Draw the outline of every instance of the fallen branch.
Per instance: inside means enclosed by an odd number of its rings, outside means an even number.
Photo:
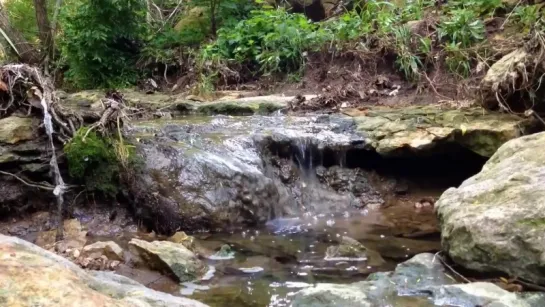
[[[471,281],[455,270],[441,257],[442,251],[438,251],[434,256],[434,259],[436,256],[445,267],[446,267],[453,273],[460,278],[466,283],[471,283]]]

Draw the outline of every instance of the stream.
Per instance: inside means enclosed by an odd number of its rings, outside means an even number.
[[[204,258],[211,271],[202,280],[178,284],[169,279],[148,271],[125,267],[118,269],[119,273],[139,281],[156,290],[189,297],[213,306],[289,306],[291,296],[297,291],[318,282],[349,283],[365,279],[372,272],[393,270],[396,264],[420,253],[440,251],[436,217],[433,212],[433,201],[447,188],[456,184],[478,170],[480,159],[468,159],[465,166],[456,165],[467,154],[454,151],[436,159],[400,158],[384,159],[366,149],[364,137],[357,133],[350,118],[337,115],[320,115],[299,117],[276,114],[270,116],[190,116],[169,120],[142,121],[136,124],[131,132],[143,143],[147,139],[176,148],[183,157],[183,170],[168,180],[181,182],[178,187],[182,194],[200,184],[206,188],[199,195],[208,195],[210,202],[222,203],[223,197],[217,194],[226,193],[226,198],[235,198],[237,194],[214,186],[208,187],[207,176],[231,178],[232,172],[257,172],[273,180],[278,189],[285,189],[267,214],[265,226],[233,226],[231,230],[189,233],[195,237],[197,246],[211,254],[225,244],[229,244],[234,252],[233,259]],[[370,249],[378,252],[386,261],[382,262],[375,259],[326,259],[326,248],[338,243],[343,235],[357,240]],[[164,163],[161,157],[152,156],[152,165]],[[209,174],[201,170],[206,168],[214,169]],[[402,300],[396,302],[402,306],[409,303]],[[197,162],[199,171],[192,164]]]
[[[443,191],[479,171],[484,159],[459,148],[447,148],[432,155],[410,155],[385,158],[370,150],[351,118],[340,115],[286,116],[279,113],[268,116],[187,116],[173,119],[136,122],[127,132],[139,145],[146,167],[153,176],[143,178],[164,195],[170,195],[180,203],[190,203],[191,217],[181,221],[184,232],[194,237],[198,252],[210,269],[200,280],[180,284],[169,277],[143,267],[133,266],[129,260],[117,267],[116,272],[139,282],[150,288],[175,295],[188,297],[212,306],[289,306],[294,292],[319,282],[346,284],[363,280],[371,273],[392,271],[396,265],[419,253],[436,252],[441,248],[436,217],[433,211],[433,203]],[[96,209],[75,211],[74,215],[87,229],[87,243],[112,240],[128,251],[128,243],[133,237],[150,241],[167,238],[142,232],[147,228],[167,227],[168,222],[146,219],[146,210],[136,211],[138,223],[130,223],[119,214],[113,221],[109,213],[97,214]],[[343,236],[355,239],[380,256],[363,258],[330,257],[326,255],[327,248],[340,243]],[[389,301],[397,306],[429,306],[425,299],[410,297],[397,297]],[[217,257],[213,255],[226,244],[231,247],[233,257]],[[38,232],[30,232],[24,236],[26,240],[34,241]]]

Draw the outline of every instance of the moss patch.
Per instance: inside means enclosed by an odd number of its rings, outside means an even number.
[[[219,114],[230,115],[250,115],[254,114],[254,110],[250,106],[246,105],[240,105],[229,103],[210,103],[212,104],[207,104],[197,107],[197,113],[208,115],[215,115]]]

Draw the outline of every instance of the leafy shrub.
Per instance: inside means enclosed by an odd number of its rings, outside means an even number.
[[[263,10],[253,11],[249,19],[241,21],[233,28],[221,28],[218,32],[217,40],[212,44],[205,47],[202,52],[204,61],[221,60],[232,61],[252,67],[258,67],[260,72],[267,74],[279,72],[289,72],[298,70],[304,62],[304,52],[320,47],[330,38],[327,31],[321,29],[301,14],[291,14],[282,9],[276,10]]]
[[[8,15],[11,26],[21,32],[27,41],[36,43],[38,40],[38,31],[35,11],[34,4],[32,0],[7,0],[4,4],[6,11]]]
[[[441,39],[445,39],[449,42],[464,48],[472,45],[473,43],[481,41],[485,38],[485,28],[483,22],[479,19],[477,17],[473,11],[464,9],[457,9],[450,12],[449,16],[441,19],[438,30],[439,38]]]
[[[325,31],[329,31],[331,36],[334,41],[342,41],[340,42],[350,41],[354,40],[372,31],[372,26],[370,23],[364,22],[359,14],[355,11],[349,11],[342,15],[337,19],[332,19],[324,23],[322,27]]]
[[[478,16],[489,15],[494,15],[495,11],[503,6],[502,0],[456,0],[452,1],[453,0],[449,1],[448,7],[455,10],[460,9],[465,9],[470,10]]]
[[[142,49],[140,55],[139,67],[144,67],[152,63],[160,64],[173,65],[180,64],[178,63],[185,48],[193,48],[205,40],[208,28],[203,29],[196,27],[192,27],[181,31],[171,28],[165,29],[156,35],[150,34],[146,43]]]
[[[395,39],[395,48],[397,55],[396,64],[400,70],[404,73],[405,77],[409,80],[418,80],[420,75],[420,68],[422,65],[420,58],[411,51],[411,38],[412,34],[407,27],[396,27],[393,31]]]
[[[124,86],[135,82],[137,77],[135,66],[138,56],[137,44],[144,32],[145,18],[145,3],[141,0],[125,0],[121,1],[99,0],[89,0],[69,7],[63,13],[63,22],[64,38],[62,42],[62,53],[69,67],[66,77],[77,87],[82,88],[105,87],[115,87]]]
[[[434,5],[434,1],[426,0],[407,0],[403,2],[405,3],[400,3],[396,6],[402,8],[401,15],[401,21],[406,22],[416,20],[420,20],[424,18],[424,14],[426,9],[431,7]]]
[[[445,61],[447,68],[450,72],[462,77],[468,77],[470,74],[471,65],[469,56],[467,53],[460,49],[460,43],[456,44],[454,43],[450,43],[445,46],[445,50],[446,54]]]
[[[543,16],[541,12],[540,13],[540,8],[536,5],[531,5],[529,6],[519,6],[514,10],[513,14],[515,23],[521,25],[524,31],[528,32]]]

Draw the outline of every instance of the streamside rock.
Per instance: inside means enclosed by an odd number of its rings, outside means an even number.
[[[417,255],[405,262],[398,265],[393,272],[383,272],[371,274],[366,281],[356,283],[348,285],[328,284],[319,284],[302,290],[296,293],[291,306],[296,307],[335,307],[408,306],[481,306],[514,307],[524,307],[543,306],[545,299],[545,294],[517,294],[508,292],[493,284],[480,282],[467,284],[455,284],[455,280],[447,274],[439,259],[433,254],[426,253]]]
[[[545,283],[545,188],[545,156],[540,150],[545,147],[545,133],[539,133],[510,141],[501,147],[484,166],[481,172],[465,181],[457,188],[452,188],[444,192],[435,205],[435,209],[440,221],[443,248],[455,262],[467,268],[483,272],[498,271],[530,280],[536,283]]]
[[[195,280],[203,276],[207,272],[207,267],[198,259],[196,255],[181,244],[165,241],[159,241],[149,242],[137,239],[132,239],[129,243],[131,250],[141,258],[136,260],[137,264],[148,266],[148,267],[165,273],[174,275],[180,282],[190,281]]]
[[[0,299],[0,306],[68,306],[149,307],[164,307],[168,306],[183,307],[206,307],[206,305],[190,299],[174,296],[153,290],[127,278],[112,273],[85,271],[68,260],[56,255],[26,241],[13,237],[0,235]]]
[[[402,108],[390,108],[376,107],[365,111],[351,110],[344,111],[349,115],[353,116],[357,126],[357,131],[367,136],[367,143],[380,154],[386,156],[392,156],[414,152],[432,152],[440,145],[451,143],[460,145],[484,157],[490,157],[502,144],[523,134],[529,123],[514,115],[497,113],[487,113],[479,108],[444,108],[433,106],[413,106]]]
[[[148,220],[157,232],[172,235],[177,229],[190,230],[238,227],[264,224],[271,216],[280,202],[278,189],[273,180],[264,175],[254,161],[244,160],[246,152],[212,152],[180,144],[171,144],[159,139],[140,144],[138,151],[145,160],[145,168],[135,181],[135,184],[131,190],[137,214],[142,220]]]
[[[15,144],[23,141],[27,141],[32,139],[36,137],[36,132],[33,125],[33,120],[30,118],[25,118],[13,116],[0,119],[0,143]]]
[[[181,231],[180,232],[176,232],[173,236],[169,237],[167,240],[174,243],[181,244],[191,251],[195,251],[196,246],[195,245],[195,240],[193,236],[188,236],[185,232]]]
[[[108,260],[124,261],[124,252],[122,248],[116,243],[112,241],[108,241],[106,242],[96,242],[92,244],[85,246],[82,251],[81,254],[82,257],[87,257],[93,259],[99,258],[102,256],[106,256]]]

